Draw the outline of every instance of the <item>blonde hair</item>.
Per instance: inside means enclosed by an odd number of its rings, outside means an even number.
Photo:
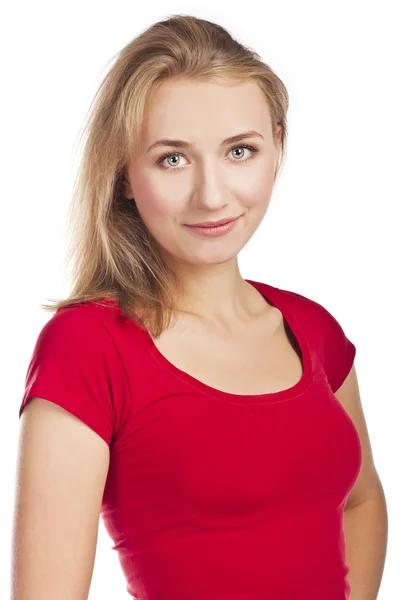
[[[198,82],[209,81],[233,84],[254,81],[265,95],[271,117],[273,137],[277,140],[277,126],[281,128],[280,137],[281,151],[274,182],[286,150],[288,93],[282,81],[255,51],[238,42],[220,25],[190,15],[173,15],[154,24],[145,30],[120,51],[114,64],[103,80],[93,100],[82,135],[87,135],[77,177],[74,183],[72,200],[69,210],[68,227],[70,231],[68,256],[73,260],[72,277],[72,290],[68,298],[61,300],[48,298],[54,305],[41,304],[41,309],[54,312],[64,307],[86,302],[101,304],[108,299],[116,301],[125,317],[132,318],[156,339],[169,325],[173,314],[177,307],[177,298],[182,289],[180,280],[161,257],[158,244],[143,222],[133,200],[127,200],[122,193],[127,164],[136,150],[146,109],[158,88],[164,81],[178,78]]]

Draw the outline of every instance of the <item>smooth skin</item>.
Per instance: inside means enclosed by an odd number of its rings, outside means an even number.
[[[203,324],[212,326],[223,332],[233,332],[252,319],[254,304],[262,311],[264,302],[256,290],[241,277],[238,265],[238,255],[257,230],[268,209],[274,184],[274,176],[281,152],[279,125],[277,139],[273,137],[270,113],[265,97],[258,86],[252,82],[232,85],[208,82],[197,83],[178,79],[162,83],[147,111],[151,118],[146,118],[140,147],[127,166],[124,194],[128,201],[134,199],[141,217],[152,234],[158,241],[165,259],[179,275],[184,283],[184,294],[179,307],[189,312]],[[198,235],[184,225],[240,216],[232,232],[213,239]],[[255,133],[234,142],[224,143],[227,138],[251,131]],[[171,143],[154,146],[157,141],[166,139],[182,140],[186,146]],[[167,151],[175,154],[159,161]],[[245,148],[244,144],[254,147],[256,151]]]
[[[16,495],[12,549],[12,573],[11,600],[87,600],[92,577],[96,550],[101,502],[109,465],[109,448],[106,442],[84,423],[56,404],[41,398],[31,398],[20,419],[20,437],[18,455]]]

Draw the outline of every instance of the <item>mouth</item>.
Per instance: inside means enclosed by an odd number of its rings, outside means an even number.
[[[226,234],[231,231],[236,227],[236,224],[240,219],[241,216],[233,219],[224,219],[224,224],[220,225],[209,225],[205,226],[191,225],[184,225],[195,234],[196,234],[208,237],[218,237],[222,235]]]
[[[221,226],[235,221],[242,215],[238,215],[240,216],[222,219],[218,221],[208,221],[199,223],[191,224],[186,224],[187,226],[192,227],[202,227],[200,228],[216,227]]]

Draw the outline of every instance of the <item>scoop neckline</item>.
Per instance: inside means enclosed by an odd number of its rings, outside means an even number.
[[[139,328],[144,335],[147,348],[157,362],[178,379],[206,395],[218,399],[239,404],[256,404],[282,401],[296,397],[304,392],[311,385],[311,356],[308,344],[302,328],[292,312],[288,310],[283,298],[283,293],[280,289],[260,282],[244,279],[251,285],[268,301],[278,309],[288,324],[302,354],[303,373],[299,381],[289,388],[268,393],[256,394],[237,394],[224,391],[206,384],[188,373],[180,369],[168,360],[158,349],[149,333],[146,329]]]

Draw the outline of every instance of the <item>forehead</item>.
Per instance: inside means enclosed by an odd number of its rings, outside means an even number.
[[[271,125],[269,108],[264,94],[255,82],[235,83],[193,82],[178,80],[164,82],[156,92],[147,108],[142,130],[144,143],[149,144],[162,137],[178,137],[193,142],[212,136],[218,139],[227,137],[238,132],[253,129],[261,132],[266,138],[271,130]]]

